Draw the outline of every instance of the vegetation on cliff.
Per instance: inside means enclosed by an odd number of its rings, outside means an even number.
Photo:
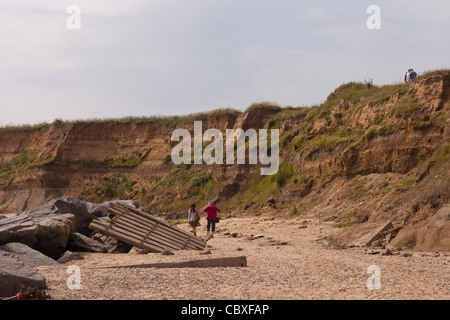
[[[381,218],[412,221],[418,211],[426,221],[440,207],[449,201],[448,193],[450,146],[449,136],[450,94],[450,70],[435,70],[422,75],[413,83],[377,86],[370,83],[352,82],[339,86],[319,106],[283,107],[271,102],[256,102],[243,111],[224,109],[183,116],[157,117],[130,117],[119,119],[94,119],[82,121],[61,121],[36,126],[8,127],[0,129],[0,137],[6,146],[17,131],[24,134],[14,151],[12,145],[0,151],[0,180],[2,200],[0,204],[11,209],[19,189],[45,188],[34,201],[47,202],[42,196],[69,194],[84,200],[98,202],[119,198],[136,200],[156,213],[185,212],[192,202],[200,206],[215,199],[224,212],[238,214],[259,214],[264,212],[294,216],[313,214],[323,219],[342,219],[341,226]],[[171,147],[170,134],[175,128],[192,126],[194,120],[202,120],[210,126],[222,125],[221,129],[250,126],[280,130],[280,165],[278,173],[272,176],[261,176],[257,165],[173,165],[170,156]],[[62,137],[59,144],[46,143],[41,147],[24,144],[27,134],[39,131],[49,134],[56,129],[60,130],[56,134]],[[116,135],[103,142],[95,133],[103,126]],[[428,211],[420,211],[425,202],[429,204]],[[39,141],[47,139],[44,134],[33,139]],[[47,145],[57,152],[43,152]],[[421,192],[426,184],[428,192]]]

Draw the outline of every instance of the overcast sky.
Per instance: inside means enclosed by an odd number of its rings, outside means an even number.
[[[343,83],[373,78],[377,85],[399,83],[410,66],[420,73],[427,70],[450,67],[450,0],[402,0],[370,1],[354,0],[332,1],[260,0],[0,0],[0,125],[30,124],[63,120],[136,116],[187,114],[227,107],[244,110],[253,102],[269,101],[284,106],[308,106],[323,102],[331,91]],[[366,9],[371,5],[378,5],[381,10],[381,29],[370,30],[365,23],[371,15]],[[68,29],[66,23],[72,16],[66,11],[71,4],[81,8],[81,29]]]

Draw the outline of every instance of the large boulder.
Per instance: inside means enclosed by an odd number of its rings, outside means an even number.
[[[37,236],[39,229],[35,219],[26,214],[20,214],[13,217],[6,219],[0,220],[0,245],[5,244],[11,242],[19,242],[27,245],[33,247],[37,242]]]
[[[34,218],[43,218],[49,215],[56,214],[73,214],[75,218],[75,232],[78,232],[87,235],[91,232],[89,225],[96,214],[97,215],[101,215],[102,209],[100,209],[101,205],[88,202],[85,202],[69,196],[64,196],[53,200],[48,203],[30,211],[24,212],[26,214]]]
[[[41,289],[46,289],[46,278],[42,275],[34,270],[30,267],[25,265],[15,254],[4,251],[0,251],[0,296],[5,297],[15,296],[23,287],[31,287]]]
[[[86,235],[90,233],[89,225],[93,219],[93,215],[89,212],[88,208],[87,203],[68,196],[64,196],[50,202],[56,207],[58,214],[63,214],[70,213],[74,215],[75,219],[75,231]]]
[[[55,259],[57,259],[64,252],[68,242],[73,236],[75,229],[75,218],[73,214],[52,214],[36,221],[39,227],[39,232],[37,238],[37,242],[35,246],[36,250],[37,250]]]
[[[91,235],[92,231],[89,226],[93,219],[98,219],[107,218],[107,209],[111,203],[117,202],[133,206],[139,208],[139,204],[131,200],[117,200],[105,202],[100,204],[81,201],[75,198],[68,196],[63,196],[39,207],[33,210],[21,213],[9,218],[0,219],[0,245],[14,242],[18,242],[26,245],[54,259],[59,258],[66,249],[70,240],[72,250],[77,251],[85,251],[104,252],[108,250],[104,244],[91,242],[83,237]],[[74,238],[74,233],[78,233]]]
[[[130,200],[118,200],[108,201],[100,204],[96,203],[82,201],[78,199],[68,196],[63,196],[53,200],[48,203],[33,210],[26,212],[28,214],[33,217],[42,217],[51,214],[63,214],[70,213],[74,215],[76,223],[75,224],[75,232],[88,236],[92,231],[89,226],[93,219],[97,217],[103,217],[107,215],[107,210],[110,204],[114,202],[131,205],[137,208],[139,207],[137,202]]]
[[[57,266],[61,265],[61,264],[49,257],[36,250],[33,249],[24,244],[20,243],[13,242],[0,246],[0,251],[12,253],[16,255],[24,264],[30,267],[49,266]]]
[[[75,217],[71,214],[50,214],[32,217],[30,214],[23,213],[10,218],[0,220],[0,245],[15,242],[19,242],[39,251],[48,256],[55,259],[61,255],[64,251],[67,243],[74,233],[75,225]]]

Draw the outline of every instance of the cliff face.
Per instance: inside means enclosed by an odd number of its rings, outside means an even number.
[[[65,123],[60,121],[34,128],[4,129],[0,131],[0,212],[18,212],[34,208],[56,197],[68,195],[91,201],[100,201],[119,198],[136,200],[156,213],[183,212],[193,201],[199,206],[213,199],[227,212],[238,215],[269,212],[273,214],[302,215],[310,214],[324,220],[358,223],[366,221],[391,220],[409,228],[409,236],[399,234],[399,239],[404,239],[423,249],[423,232],[438,211],[449,203],[450,191],[450,75],[448,71],[427,74],[411,84],[377,87],[359,83],[350,83],[337,88],[322,105],[309,108],[282,108],[268,104],[255,104],[244,112],[225,111],[171,119],[137,119],[96,122]],[[172,148],[178,143],[171,141],[172,132],[177,128],[184,128],[194,133],[194,120],[202,120],[203,131],[212,128],[218,129],[225,135],[226,129],[280,129],[280,168],[275,176],[260,176],[259,165],[240,165],[174,165],[170,158]],[[448,226],[449,220],[443,217],[440,223]]]

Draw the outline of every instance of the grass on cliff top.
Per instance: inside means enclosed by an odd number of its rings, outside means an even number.
[[[343,100],[349,102],[355,106],[354,112],[367,105],[373,106],[378,104],[387,102],[394,94],[403,94],[408,91],[410,84],[396,84],[379,86],[360,82],[350,82],[341,85],[332,92],[323,103],[318,106],[302,107],[295,108],[291,107],[280,107],[276,102],[259,102],[251,104],[244,112],[257,108],[279,109],[279,111],[276,116],[279,120],[294,117],[302,113],[308,113],[306,119],[327,117],[332,106],[339,104]],[[42,128],[48,128],[53,125],[68,126],[78,123],[152,123],[172,128],[174,128],[182,124],[193,122],[195,120],[203,120],[211,117],[223,115],[240,115],[242,111],[231,108],[220,108],[215,110],[184,115],[162,116],[132,116],[120,118],[101,118],[72,120],[65,120],[57,119],[52,123],[43,123],[32,125],[8,125],[0,127],[0,131],[5,130],[34,130]],[[437,69],[419,72],[418,79],[424,79],[435,75],[450,76],[450,69]]]
[[[65,120],[57,119],[52,123],[45,122],[33,125],[8,125],[0,127],[0,131],[5,130],[34,130],[44,128],[49,128],[53,125],[66,126],[68,127],[74,124],[81,123],[109,123],[113,124],[130,123],[152,123],[170,128],[174,128],[182,124],[189,123],[198,120],[202,120],[223,115],[232,115],[237,116],[243,112],[232,108],[220,108],[215,110],[204,112],[194,113],[178,116],[179,115],[167,116],[160,115],[150,116],[131,116],[119,118],[98,118],[74,120]]]
[[[422,72],[418,76],[418,78],[422,79],[427,78],[431,76],[437,75],[446,76],[450,76],[450,69],[432,69],[434,70],[429,70]]]
[[[280,137],[280,147],[288,153],[296,151],[303,151],[309,154],[323,148],[334,147],[340,144],[347,144],[354,147],[364,141],[369,140],[377,136],[388,135],[412,125],[416,129],[421,129],[433,125],[443,128],[445,124],[444,116],[439,114],[432,117],[422,113],[422,106],[411,92],[411,83],[402,83],[379,86],[368,83],[356,82],[349,82],[340,86],[333,91],[322,104],[303,109],[299,108],[290,110],[284,109],[271,117],[274,124],[280,123],[284,120],[290,118],[291,122],[286,130],[286,123]],[[372,108],[389,102],[392,104],[388,113],[384,113],[383,108],[373,108],[373,117],[365,125],[356,123],[352,121],[364,110],[372,112]],[[450,75],[450,70],[435,70],[423,74],[420,78],[425,78],[435,75]],[[313,127],[317,127],[321,130],[313,133]],[[341,106],[342,112],[335,107]],[[407,119],[411,119],[410,125]],[[402,123],[401,119],[406,119]]]

